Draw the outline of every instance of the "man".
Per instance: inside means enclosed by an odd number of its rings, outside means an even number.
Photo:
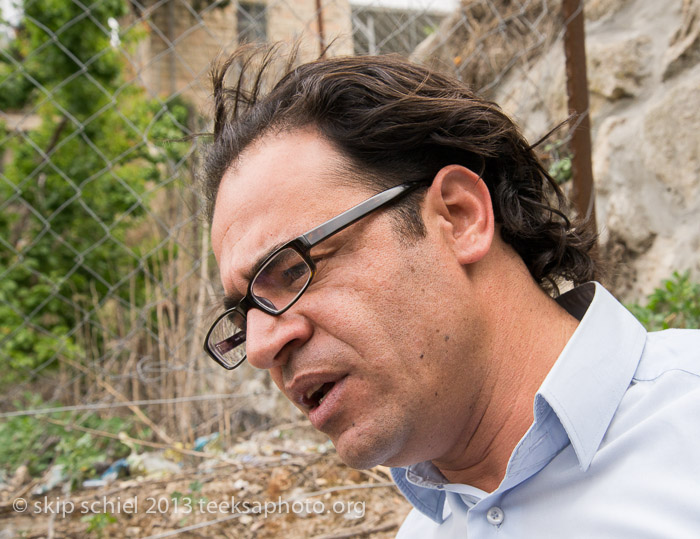
[[[700,429],[694,415],[700,414],[700,332],[667,332],[651,336],[603,287],[591,281],[553,300],[559,282],[585,283],[596,276],[592,232],[566,218],[562,195],[514,124],[495,105],[476,96],[457,81],[391,56],[325,59],[292,69],[265,95],[260,89],[265,67],[253,71],[253,90],[246,89],[246,68],[270,64],[270,55],[258,64],[234,56],[214,74],[216,117],[214,139],[205,161],[205,187],[212,214],[212,241],[226,295],[224,312],[207,335],[205,348],[218,363],[231,370],[244,361],[269,372],[276,385],[332,440],[340,457],[352,467],[391,466],[395,482],[415,508],[398,534],[403,537],[697,537],[700,532],[700,459],[697,455]],[[228,88],[223,81],[232,65],[243,65],[236,84]]]

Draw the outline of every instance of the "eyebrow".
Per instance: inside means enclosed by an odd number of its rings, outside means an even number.
[[[250,269],[243,273],[243,278],[248,284],[252,279],[258,273],[269,256],[281,247],[289,242],[289,240],[286,241],[278,242],[262,254]],[[223,306],[224,310],[228,310],[236,306],[241,300],[243,296],[236,294],[226,294],[223,299]]]

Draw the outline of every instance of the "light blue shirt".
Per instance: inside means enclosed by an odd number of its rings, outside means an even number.
[[[648,334],[641,324],[598,283],[588,283],[564,295],[557,300],[581,322],[534,398],[534,422],[511,454],[504,479],[492,494],[464,484],[450,484],[430,461],[391,471],[395,482],[414,507],[399,531],[398,538],[522,538],[527,539],[624,538],[700,539],[700,330],[670,330]]]

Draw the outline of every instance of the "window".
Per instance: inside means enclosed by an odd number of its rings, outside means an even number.
[[[261,3],[247,2],[239,2],[237,13],[237,25],[238,39],[239,43],[262,41],[267,41],[267,24],[266,5]]]

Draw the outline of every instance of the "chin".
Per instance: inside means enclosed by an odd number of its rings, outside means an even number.
[[[369,469],[379,465],[383,465],[382,459],[374,456],[363,453],[338,451],[336,447],[336,449],[341,460],[348,466],[355,469]]]
[[[358,436],[356,432],[349,431],[344,433],[336,440],[332,440],[338,455],[345,464],[355,469],[368,469],[379,465],[390,466],[394,466],[401,460],[397,453],[396,442],[385,436],[371,438]]]

